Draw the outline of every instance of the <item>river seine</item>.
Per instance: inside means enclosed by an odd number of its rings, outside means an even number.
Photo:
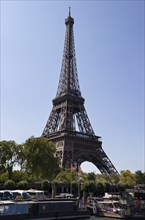
[[[120,220],[117,218],[113,218],[103,217],[99,217],[91,216],[91,217],[84,220]],[[129,219],[132,220],[136,220],[134,219]]]

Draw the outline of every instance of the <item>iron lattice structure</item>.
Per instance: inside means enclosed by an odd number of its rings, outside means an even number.
[[[65,39],[63,55],[61,71],[57,93],[55,99],[53,99],[53,107],[43,132],[42,135],[55,143],[57,154],[58,159],[59,157],[60,166],[64,168],[70,168],[72,163],[78,166],[83,162],[86,161],[92,162],[100,171],[101,173],[105,173],[112,174],[112,173],[119,174],[115,168],[110,160],[102,148],[102,144],[101,137],[95,135],[84,106],[84,99],[81,95],[77,71],[75,51],[74,37],[73,28],[74,20],[71,16],[69,11],[69,17],[65,20],[66,28]]]

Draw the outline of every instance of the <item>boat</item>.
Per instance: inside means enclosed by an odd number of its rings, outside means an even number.
[[[0,220],[37,220],[37,219],[41,220],[45,220],[66,219],[78,219],[89,218],[90,214],[88,210],[83,209],[79,208],[79,200],[63,199],[48,199],[50,200],[32,201],[34,200],[26,201],[18,201],[6,200],[0,201]]]
[[[100,201],[95,205],[93,207],[93,214],[95,215],[107,217],[121,218],[125,218],[128,214],[129,213],[126,209],[126,213],[124,210],[117,201]]]
[[[126,218],[133,219],[145,219],[145,201],[141,202],[141,199],[137,201],[128,194],[120,195],[110,194],[106,193],[104,197],[100,198],[95,197],[93,198],[89,198],[87,201],[86,207],[91,211],[93,215],[106,217],[119,218],[128,219]]]

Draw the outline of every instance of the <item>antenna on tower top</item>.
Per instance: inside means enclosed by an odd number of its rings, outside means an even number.
[[[69,17],[71,17],[71,7],[69,7]]]

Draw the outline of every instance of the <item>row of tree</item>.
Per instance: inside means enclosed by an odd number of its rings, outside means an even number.
[[[140,171],[138,171],[134,174],[127,170],[121,171],[121,172],[120,176],[110,175],[104,174],[86,173],[77,173],[76,171],[72,172],[68,169],[67,170],[63,170],[58,173],[52,181],[43,179],[39,179],[39,182],[36,182],[36,178],[35,181],[26,171],[22,171],[18,170],[17,171],[13,171],[13,180],[9,180],[8,177],[8,173],[1,174],[0,178],[1,182],[1,189],[25,189],[33,188],[42,189],[46,191],[51,194],[54,189],[55,189],[55,193],[59,194],[62,190],[63,188],[63,192],[70,192],[74,194],[74,195],[78,195],[78,187],[80,190],[80,194],[81,196],[86,195],[90,195],[90,193],[97,196],[102,196],[106,192],[119,192],[123,191],[127,188],[133,188],[134,186],[138,187],[138,184],[140,184],[140,178],[144,178],[142,180],[144,180],[145,176],[145,174]]]
[[[118,189],[127,187],[131,187],[137,184],[145,184],[145,173],[138,171],[132,173],[128,170],[124,170],[120,172],[120,175],[115,175],[88,173],[77,173],[76,171],[72,172],[70,169],[64,170],[59,168],[58,160],[55,156],[56,150],[54,144],[46,138],[42,137],[35,138],[31,137],[24,143],[20,145],[13,141],[0,141],[0,183],[7,187],[7,181],[10,185],[10,181],[13,181],[14,187],[20,187],[20,185],[27,188],[29,183],[36,182],[41,182],[45,180],[50,184],[56,184],[63,183],[67,185],[73,185],[75,190],[79,182],[82,189],[88,190],[95,191],[102,188],[108,190],[113,187],[113,189],[118,188]]]

